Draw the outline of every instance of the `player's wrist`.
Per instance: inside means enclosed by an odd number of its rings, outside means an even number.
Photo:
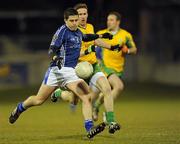
[[[113,35],[107,32],[108,33],[103,33],[101,36],[101,38],[103,38],[111,40],[113,37]]]
[[[115,51],[116,50],[120,51],[122,49],[122,45],[121,47],[118,43],[118,45],[112,45],[110,48],[110,50]]]
[[[84,51],[84,54],[87,55],[91,53],[91,52],[95,52],[95,45],[91,45],[89,48]]]
[[[130,54],[131,51],[130,50],[125,44],[122,49],[122,52],[125,54]]]

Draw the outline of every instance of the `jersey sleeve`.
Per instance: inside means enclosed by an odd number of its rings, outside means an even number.
[[[87,42],[95,40],[99,38],[99,35],[97,34],[83,34],[82,39],[84,42]]]
[[[135,43],[131,34],[129,32],[126,37],[126,46],[129,48],[136,47]]]
[[[60,46],[61,47],[65,40],[66,34],[66,29],[61,27],[61,28],[57,30],[52,39],[50,46],[49,53],[57,53],[58,50],[60,50]]]

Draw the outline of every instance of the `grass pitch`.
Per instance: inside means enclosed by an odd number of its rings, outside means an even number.
[[[8,118],[11,111],[13,109],[17,102],[24,100],[24,95],[28,95],[36,90],[32,88],[7,91],[0,91],[0,144],[87,144],[137,144],[180,144],[180,97],[179,89],[163,87],[155,87],[152,85],[141,85],[139,86],[129,86],[122,95],[122,97],[117,100],[115,104],[115,112],[117,121],[122,125],[122,129],[113,135],[110,135],[107,130],[96,136],[90,141],[86,138],[83,123],[83,118],[81,112],[81,104],[79,104],[75,113],[70,112],[68,104],[63,102],[52,103],[48,102],[41,106],[30,109],[23,113],[16,123],[12,125],[8,123]],[[102,116],[103,107],[100,111]],[[100,115],[100,120],[103,118]]]

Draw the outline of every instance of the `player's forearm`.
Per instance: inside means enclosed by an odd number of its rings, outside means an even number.
[[[83,35],[83,36],[82,40],[85,42],[91,41],[95,40],[99,38],[99,35],[95,34],[87,34]]]
[[[133,48],[129,48],[129,54],[136,54],[137,52],[137,48],[135,47],[131,47]]]
[[[84,34],[82,39],[85,43],[86,42],[95,40],[99,38],[112,39],[112,38],[114,36],[109,33],[105,33],[103,34]]]
[[[49,49],[48,53],[51,58],[55,56],[56,54],[57,56],[57,52],[59,51],[59,48],[55,46],[50,46]]]
[[[111,47],[111,45],[107,43],[100,39],[96,39],[98,40],[95,40],[95,45],[96,45],[103,48],[110,49]]]

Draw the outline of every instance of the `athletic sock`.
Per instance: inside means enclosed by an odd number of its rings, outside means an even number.
[[[92,120],[85,120],[85,128],[88,133],[94,125]]]
[[[17,109],[20,113],[24,112],[26,109],[24,107],[22,102],[18,104]]]
[[[56,91],[55,89],[55,97],[57,98],[61,96],[62,91],[59,87]]]
[[[114,112],[106,112],[106,119],[108,124],[115,121],[114,114]]]

